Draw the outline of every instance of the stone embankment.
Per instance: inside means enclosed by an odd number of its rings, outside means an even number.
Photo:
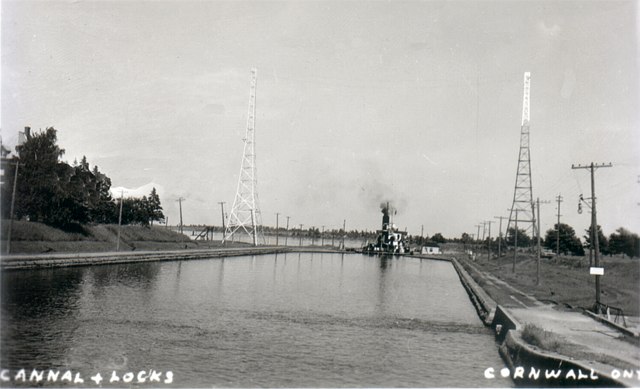
[[[340,252],[331,248],[263,246],[256,247],[252,246],[243,247],[225,248],[161,251],[117,252],[62,254],[25,254],[4,256],[0,257],[0,269],[5,270],[34,269],[75,266],[100,265],[158,261],[183,260],[205,259],[234,256],[270,254],[292,252]]]
[[[488,368],[485,372],[486,379],[503,374],[510,376],[518,386],[640,387],[640,349],[636,333],[621,330],[603,323],[601,317],[596,320],[591,316],[549,303],[544,303],[517,289],[488,273],[480,271],[468,260],[451,258],[452,262],[479,315],[487,326],[491,326],[500,345],[500,352],[507,365],[503,370]]]

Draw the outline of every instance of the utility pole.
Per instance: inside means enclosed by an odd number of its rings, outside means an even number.
[[[490,260],[491,258],[491,223],[492,225],[493,221],[485,221],[486,224],[488,224],[488,254],[487,259]]]
[[[6,253],[9,254],[11,249],[11,242],[12,228],[14,216],[14,209],[16,193],[17,183],[20,162],[15,162],[14,182],[13,183],[11,203],[10,210],[10,215],[8,232],[7,237],[7,244]]]
[[[580,165],[576,166],[572,164],[572,169],[589,169],[591,176],[591,228],[593,236],[594,250],[594,260],[595,268],[600,268],[599,255],[599,241],[597,231],[597,217],[596,206],[595,183],[594,173],[597,168],[613,167],[611,163],[607,164],[594,164],[592,161],[589,165],[584,166]],[[596,313],[599,313],[600,296],[601,292],[600,285],[600,275],[596,273],[595,277],[596,299]]]
[[[540,285],[540,260],[541,256],[540,237],[540,201],[538,196],[536,203],[537,203],[537,227],[538,232],[537,237],[537,251],[536,272],[536,285]]]
[[[424,225],[421,225],[421,245],[424,245]]]
[[[276,213],[276,246],[278,246],[279,242],[279,214],[281,213]]]
[[[324,246],[324,231],[325,227],[324,224],[322,227],[321,240],[322,244],[321,242],[321,246]]]
[[[478,250],[478,252],[483,245],[484,247],[486,232],[486,225],[485,221],[482,221],[482,238],[479,243]]]
[[[483,230],[482,237],[482,242],[486,241],[485,240],[486,232],[486,222],[484,221],[482,221],[482,226]]]
[[[589,230],[589,268],[593,267],[594,266],[593,262],[594,242],[593,238],[594,234],[594,232],[591,224],[590,223]],[[579,198],[578,207],[578,213],[581,214],[582,212],[582,203],[584,202],[587,207],[592,208],[586,200],[590,200],[591,198],[584,199],[583,194],[580,194]]]
[[[120,244],[121,230],[122,213],[123,205],[123,191],[121,191],[120,202],[119,212],[118,227],[117,242],[116,251],[119,251]]]
[[[514,244],[514,254],[512,272],[515,273],[517,254],[517,250],[518,224],[518,209],[516,209],[515,212],[515,223]]]
[[[563,199],[560,193],[556,198],[558,211],[557,216],[556,238],[556,254],[558,257],[560,253],[559,249],[560,235],[560,215],[561,217],[560,210],[560,204],[563,200]]]
[[[591,268],[593,265],[593,258],[594,238],[594,233],[592,226],[590,226],[589,231],[590,242],[589,247],[589,262]],[[597,233],[597,231],[595,231],[596,235]]]
[[[342,249],[344,250],[346,249],[345,245],[346,227],[346,219],[344,219],[343,223],[343,227],[342,244]]]
[[[225,202],[219,202],[219,203],[221,206],[221,212],[222,224],[223,236],[222,245],[224,245],[226,240],[226,230],[225,221],[224,206]]]
[[[537,250],[536,273],[536,285],[540,285],[540,268],[541,252],[541,248],[540,219],[541,219],[540,212],[540,203],[550,203],[550,201],[541,201],[538,197],[536,201],[537,207]]]
[[[285,239],[285,246],[287,246],[288,238],[288,232],[290,216],[285,217],[287,218],[286,230]]]
[[[479,224],[474,226],[478,227],[477,228],[476,241],[476,257],[478,254],[479,249],[480,233],[480,226]]]
[[[303,224],[300,224],[300,232],[299,239],[300,237],[299,246],[302,246],[302,230]]]
[[[474,258],[473,243],[475,240],[475,235],[476,234],[472,233],[470,234],[469,234],[471,238],[470,244],[471,248],[469,249],[471,252],[472,253],[471,258],[472,259]],[[467,254],[466,251],[466,242],[465,245],[465,254]]]
[[[182,207],[182,201],[185,200],[183,197],[179,197],[177,201],[179,202],[179,206],[180,222],[180,230],[179,228],[181,235],[183,232],[183,226]]]
[[[501,231],[502,225],[502,220],[505,219],[506,219],[506,217],[500,216],[496,217],[496,216],[493,217],[500,220],[499,225],[499,229],[498,248],[498,258],[502,257],[501,256],[501,245],[502,235]]]

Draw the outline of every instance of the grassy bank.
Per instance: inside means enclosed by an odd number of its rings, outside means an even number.
[[[529,294],[542,301],[552,301],[572,307],[591,307],[595,301],[595,277],[589,274],[589,257],[566,257],[562,256],[549,259],[541,259],[540,268],[540,284],[536,286],[536,259],[534,255],[519,254],[516,264],[516,271],[513,273],[513,253],[498,259],[494,257],[490,260],[482,256],[472,263],[480,270],[488,272],[518,289]],[[611,306],[622,308],[626,315],[639,316],[640,310],[640,260],[620,257],[603,257],[600,264],[605,268],[605,272],[601,279],[601,302]]]
[[[115,251],[118,237],[118,225],[85,225],[80,232],[67,232],[39,223],[20,221],[14,221],[12,230],[11,253],[16,254],[100,252]],[[216,242],[193,241],[187,236],[159,226],[146,227],[129,225],[121,226],[120,243],[120,251],[150,250],[155,251],[213,247],[220,244]],[[8,229],[8,221],[3,220],[1,230],[3,253],[6,246],[6,240]]]

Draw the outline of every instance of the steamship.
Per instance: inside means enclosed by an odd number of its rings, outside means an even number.
[[[407,233],[402,231],[398,231],[397,227],[392,223],[390,222],[389,211],[389,205],[387,204],[382,209],[383,214],[382,221],[382,229],[377,231],[377,237],[375,243],[370,243],[363,247],[362,252],[366,254],[403,254],[408,252],[409,247],[406,241],[406,237]]]

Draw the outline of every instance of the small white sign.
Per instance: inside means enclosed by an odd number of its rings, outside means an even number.
[[[590,274],[593,275],[604,275],[604,268],[602,267],[590,267]]]

